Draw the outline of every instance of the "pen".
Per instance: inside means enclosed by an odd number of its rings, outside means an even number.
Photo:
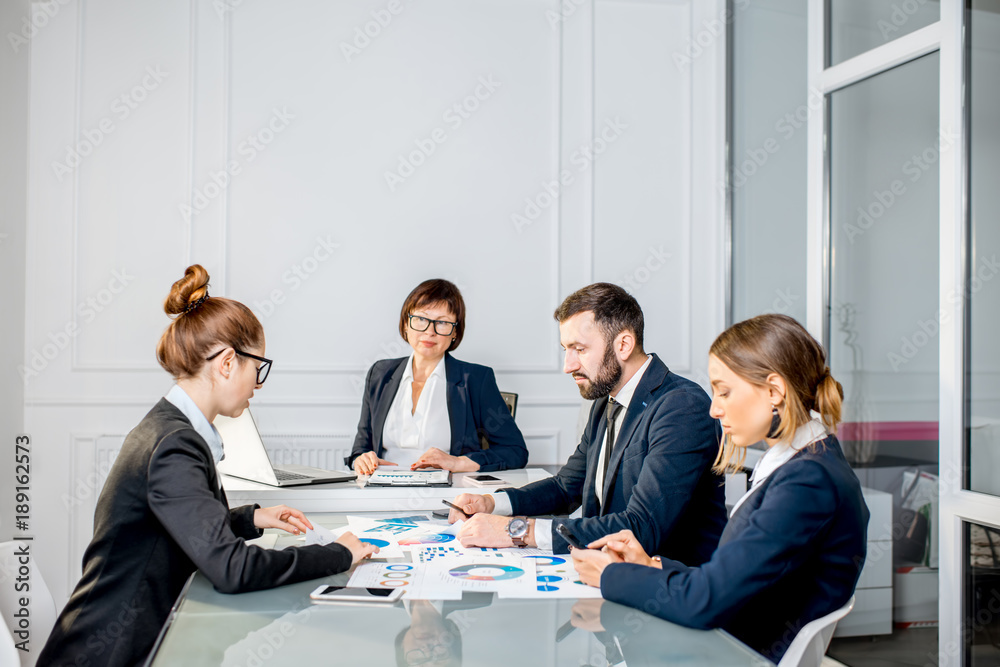
[[[466,512],[461,508],[453,504],[446,500],[442,499],[442,503],[458,511],[468,519],[472,516]]]

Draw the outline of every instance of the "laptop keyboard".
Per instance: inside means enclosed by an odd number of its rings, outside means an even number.
[[[290,481],[295,480],[310,479],[310,476],[297,473],[295,473],[280,469],[273,469],[277,480],[282,481]]]

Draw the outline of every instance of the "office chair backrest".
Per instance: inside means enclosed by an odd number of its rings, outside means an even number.
[[[15,653],[19,656],[21,667],[33,667],[54,626],[57,614],[52,596],[35,563],[33,554],[27,558],[29,591],[17,591],[14,585],[15,581],[20,575],[23,556],[20,552],[24,545],[33,545],[32,542],[22,541],[0,542],[0,614],[3,618],[7,633],[12,637],[15,644],[22,640],[17,634],[20,619],[14,615],[21,610],[19,598],[26,597],[30,599],[29,607],[30,633],[27,652],[15,649]],[[0,645],[0,660],[5,650]],[[0,644],[4,641],[0,637]]]
[[[836,627],[837,622],[852,611],[856,597],[852,595],[846,604],[841,608],[827,615],[812,621],[803,627],[798,633],[779,663],[777,667],[820,667]]]
[[[516,410],[518,398],[518,393],[500,392],[503,399],[507,406],[510,412],[513,419],[516,415]]]

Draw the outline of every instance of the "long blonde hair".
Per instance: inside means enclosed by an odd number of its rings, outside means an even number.
[[[837,425],[841,419],[843,388],[831,375],[822,346],[794,318],[779,314],[765,314],[737,323],[719,335],[710,347],[710,352],[738,376],[755,386],[768,386],[767,379],[770,374],[777,374],[785,381],[786,389],[785,399],[779,409],[780,423],[776,436],[779,441],[791,441],[798,428],[811,421],[810,411],[816,411],[829,432],[835,434]],[[730,435],[724,435],[713,469],[720,473],[739,468],[745,458],[745,448],[734,446]]]

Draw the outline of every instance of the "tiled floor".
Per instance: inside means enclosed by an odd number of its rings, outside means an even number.
[[[918,629],[898,630],[891,635],[833,639],[827,653],[830,657],[849,667],[867,667],[912,666],[916,667],[937,666],[937,628]]]
[[[898,630],[891,635],[868,637],[833,639],[826,655],[848,667],[894,667],[898,666],[915,667],[941,667],[960,664],[956,656],[949,660],[942,660],[939,664],[937,628],[923,628],[919,629]],[[969,667],[1000,667],[1000,650],[986,642],[974,646],[973,661]]]

